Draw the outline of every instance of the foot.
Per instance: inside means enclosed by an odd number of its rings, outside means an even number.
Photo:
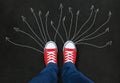
[[[63,55],[64,61],[63,59],[64,63],[71,62],[74,64],[75,64],[76,60],[76,49],[75,44],[71,41],[67,41],[64,45],[63,49],[63,53],[64,57]]]
[[[44,50],[44,60],[46,65],[50,63],[54,63],[57,64],[57,45],[54,43],[56,42],[50,41],[46,43]]]

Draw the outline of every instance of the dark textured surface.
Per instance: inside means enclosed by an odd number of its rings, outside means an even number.
[[[38,10],[42,10],[44,16],[48,9],[50,11],[49,22],[49,24],[51,19],[55,22],[55,26],[57,25],[59,13],[60,12],[58,9],[60,3],[63,3],[64,9],[64,13],[62,14],[66,15],[69,14],[67,9],[70,5],[73,9],[74,14],[79,9],[80,9],[79,26],[79,28],[82,24],[87,18],[89,16],[90,10],[91,5],[95,5],[95,8],[100,8],[100,11],[97,19],[96,26],[96,27],[105,21],[107,17],[109,11],[112,11],[112,17],[109,23],[104,27],[102,28],[105,29],[108,25],[110,28],[110,33],[107,33],[106,35],[96,39],[92,40],[94,41],[89,41],[95,44],[103,44],[110,40],[114,41],[113,42],[112,46],[106,46],[108,47],[102,49],[98,49],[84,45],[77,45],[78,53],[77,61],[76,65],[77,69],[81,71],[87,76],[93,80],[97,83],[120,83],[120,68],[119,53],[120,31],[119,27],[120,27],[119,21],[120,22],[119,18],[120,13],[119,8],[120,10],[120,5],[119,7],[120,1],[118,0],[58,0],[7,0],[0,0],[0,35],[1,33],[0,40],[0,83],[26,83],[40,72],[45,66],[44,67],[43,55],[33,50],[19,47],[17,47],[4,40],[5,36],[12,38],[10,39],[18,43],[24,43],[35,46],[35,47],[39,48],[32,40],[25,36],[14,31],[12,27],[15,26],[20,27],[22,30],[29,31],[27,27],[22,21],[20,17],[22,15],[26,16],[29,20],[30,23],[32,23],[32,26],[37,27],[34,21],[34,19],[29,9],[32,7],[34,8],[37,14]],[[61,70],[62,64],[62,47],[63,45],[61,40],[57,38],[57,44],[59,48],[59,66]],[[53,29],[48,24],[48,30],[53,33],[50,33],[51,37],[54,35]],[[63,29],[62,27],[58,30],[63,33]],[[59,83],[61,83],[61,78],[59,73]],[[63,37],[66,34],[62,34]],[[43,50],[42,48],[39,49]]]

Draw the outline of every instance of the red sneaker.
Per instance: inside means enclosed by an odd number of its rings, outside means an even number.
[[[75,44],[71,41],[67,41],[64,45],[63,49],[63,53],[64,57],[63,55],[64,61],[63,59],[64,63],[68,62],[72,62],[74,65],[76,61],[76,49]]]
[[[56,63],[57,65],[57,45],[54,43],[56,42],[50,41],[46,43],[44,50],[44,60],[46,65],[49,63]]]

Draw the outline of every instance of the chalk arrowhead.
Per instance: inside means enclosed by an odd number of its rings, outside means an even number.
[[[27,19],[23,16],[21,16],[22,20],[25,21]]]
[[[109,32],[109,28],[105,28],[107,29],[104,31]]]
[[[48,16],[49,15],[49,11],[48,10],[45,16]]]
[[[69,6],[69,12],[73,11],[72,10],[71,6],[70,8]]]
[[[99,9],[96,9],[96,12],[99,12]]]
[[[51,21],[51,25],[53,25],[53,21]]]
[[[12,28],[16,31],[19,31],[19,28],[14,27]]]
[[[76,14],[78,15],[80,11],[78,10]]]
[[[43,14],[41,13],[43,12],[39,11],[39,15]]]
[[[90,10],[94,9],[94,5],[92,5],[90,9],[92,9]]]
[[[34,12],[34,9],[32,8],[30,8],[31,12]]]
[[[6,40],[9,40],[11,38],[5,37]]]
[[[109,16],[113,15],[112,14],[111,10],[110,12],[109,10]]]
[[[112,41],[108,41],[110,42],[107,42],[107,45],[112,45]]]
[[[63,7],[62,3],[61,3],[59,8],[63,8]]]
[[[109,45],[112,45],[112,41],[109,41]]]
[[[65,21],[66,17],[65,15],[63,18],[63,21]]]

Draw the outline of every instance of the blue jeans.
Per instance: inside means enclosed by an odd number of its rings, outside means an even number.
[[[80,72],[76,70],[78,69],[76,69],[74,64],[70,62],[68,62],[63,65],[62,77],[63,83],[95,83]],[[39,76],[34,77],[29,83],[57,83],[58,76],[57,78],[58,69],[57,65],[53,63],[49,63],[45,69],[41,72],[37,75]]]

